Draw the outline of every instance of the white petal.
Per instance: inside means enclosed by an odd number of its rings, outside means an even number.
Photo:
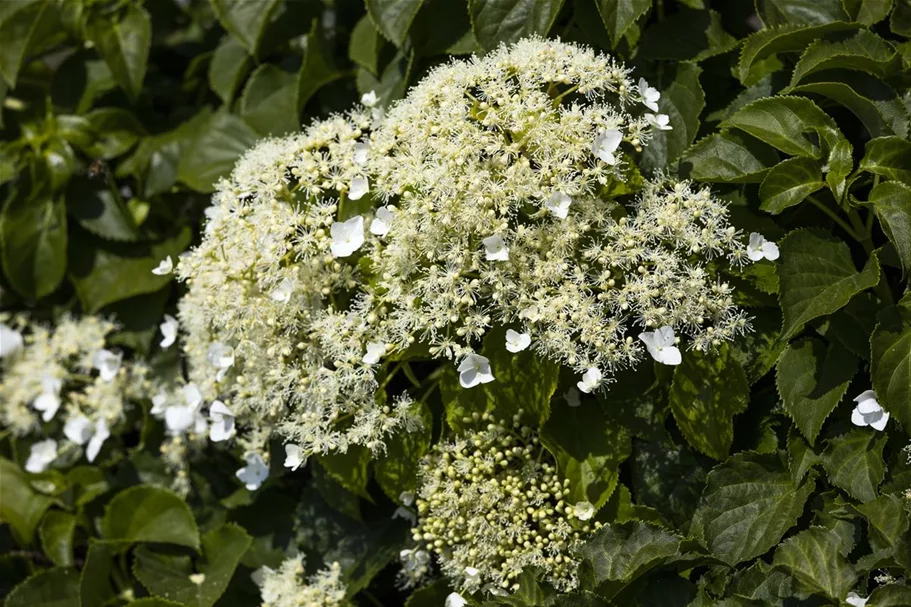
[[[8,357],[22,348],[24,342],[21,333],[0,322],[0,358]]]
[[[163,338],[159,344],[161,348],[166,349],[175,343],[179,325],[177,320],[173,316],[165,314],[164,318],[164,322],[160,324],[160,329]]]
[[[567,217],[569,208],[572,200],[569,196],[561,192],[555,191],[550,196],[545,204],[545,208],[551,212],[555,216],[560,219],[564,219]]]
[[[563,396],[568,406],[573,407],[577,407],[581,405],[581,401],[579,391],[576,387],[569,387]]]
[[[375,106],[379,98],[377,96],[374,90],[372,90],[367,93],[363,94],[361,98],[361,102],[365,107],[371,108]]]
[[[862,413],[856,408],[852,411],[851,420],[855,425],[863,427],[867,425],[867,423]]]
[[[286,277],[269,293],[269,297],[274,301],[281,303],[286,303],[289,301],[294,290],[294,284],[290,279]]]
[[[506,348],[509,352],[516,353],[524,350],[528,348],[531,342],[531,336],[527,333],[519,333],[509,328],[506,333]]]
[[[387,206],[377,208],[375,216],[370,225],[370,232],[379,236],[385,236],[391,228],[394,218],[393,207]]]
[[[673,328],[669,326],[662,326],[655,331],[656,337],[656,345],[662,347],[666,347],[675,345],[676,341]]]
[[[661,348],[661,353],[658,362],[668,365],[679,365],[682,361],[681,353],[677,347],[673,346]]]
[[[86,416],[77,413],[69,416],[64,426],[64,435],[72,442],[78,445],[83,445],[90,439],[94,431],[91,421]]]
[[[386,349],[386,344],[382,342],[369,342],[366,347],[366,353],[362,359],[363,362],[370,365],[376,364],[385,353]]]
[[[100,419],[96,422],[94,434],[89,441],[86,450],[86,458],[90,463],[94,461],[100,451],[103,444],[110,435],[110,431],[106,422],[104,419]]]
[[[352,200],[358,200],[364,196],[369,190],[369,183],[368,178],[361,176],[352,179],[349,190],[348,197]]]
[[[191,406],[171,406],[166,409],[165,414],[165,425],[170,435],[179,435],[185,433],[195,424],[196,418],[196,408]]]
[[[867,598],[860,597],[856,592],[850,592],[845,599],[845,602],[853,607],[865,607],[868,600]]]
[[[594,506],[590,502],[584,501],[577,502],[574,507],[574,515],[580,520],[585,521],[590,519],[594,514]]]
[[[297,444],[286,444],[284,447],[286,455],[283,466],[293,469],[292,471],[297,470],[304,462],[302,450]]]
[[[59,409],[61,403],[59,397],[56,393],[48,392],[43,392],[33,401],[32,406],[37,410],[42,412],[42,420],[46,422],[50,421],[56,414]]]
[[[57,456],[57,442],[52,439],[47,439],[33,444],[30,449],[30,454],[24,467],[27,472],[34,473],[39,473],[44,472]]]
[[[867,400],[876,400],[877,396],[874,390],[867,390],[862,393],[853,399],[856,402],[861,402]]]
[[[268,477],[269,471],[263,460],[262,456],[256,453],[247,454],[245,458],[247,465],[237,470],[235,474],[239,480],[244,483],[247,490],[252,491],[257,490]]]
[[[354,160],[356,164],[362,165],[366,164],[370,147],[369,143],[365,143],[357,142],[355,146]]]
[[[884,412],[878,421],[870,423],[869,425],[878,431],[883,431],[890,416],[889,412]]]
[[[498,235],[493,235],[483,239],[482,242],[485,247],[487,260],[498,261],[504,261],[509,259],[509,250],[502,238]]]
[[[187,405],[195,411],[202,403],[202,395],[197,385],[191,382],[183,386],[183,394]]]
[[[463,607],[468,604],[466,600],[458,593],[453,592],[446,597],[444,607]]]
[[[156,275],[167,275],[173,272],[173,261],[170,255],[165,259],[161,261],[157,267],[152,270],[152,273]]]
[[[207,361],[218,369],[226,369],[231,367],[234,363],[234,351],[232,347],[222,343],[212,343],[207,352]]]
[[[336,222],[331,226],[330,231],[331,238],[330,249],[333,256],[339,258],[348,257],[361,247],[364,241],[364,220],[362,216],[358,215],[344,222]]]
[[[109,351],[105,349],[100,349],[93,357],[93,365],[99,372],[99,376],[103,382],[110,382],[115,378],[121,366],[122,358],[122,354]]]
[[[778,259],[780,255],[779,249],[776,243],[766,241],[768,242],[764,243],[761,250],[766,259],[773,261]]]
[[[409,491],[404,491],[399,494],[399,499],[402,504],[406,506],[411,506],[414,502],[415,496],[413,492]]]
[[[856,407],[859,412],[865,415],[882,411],[882,408],[876,400],[872,399],[868,399],[859,402]]]

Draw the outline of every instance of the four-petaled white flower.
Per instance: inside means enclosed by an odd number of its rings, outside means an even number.
[[[216,376],[216,381],[221,381],[234,363],[235,357],[233,348],[223,343],[214,343],[210,345],[207,354],[207,358],[208,362],[218,369]]]
[[[531,343],[531,336],[527,333],[519,333],[509,328],[506,332],[506,348],[509,352],[516,353],[525,350]]]
[[[50,421],[56,414],[60,406],[59,392],[62,387],[62,381],[56,378],[49,376],[42,377],[42,393],[33,401],[32,406],[37,410],[42,412],[42,420],[46,422]]]
[[[162,339],[159,344],[161,348],[166,349],[175,343],[179,325],[177,319],[170,315],[164,314],[164,321],[160,325],[160,330],[162,334]]]
[[[348,257],[360,248],[364,242],[364,220],[362,216],[358,215],[344,222],[337,222],[333,223],[330,229],[331,240],[330,249],[333,257],[340,258]]]
[[[216,400],[211,405],[209,409],[209,418],[211,422],[209,429],[209,439],[214,442],[219,442],[227,440],[233,436],[235,424],[235,418],[233,413],[222,401]]]
[[[469,566],[464,569],[466,583],[470,585],[476,585],[480,583],[480,571],[474,567]]]
[[[768,241],[759,233],[754,232],[750,234],[749,243],[747,247],[747,255],[750,260],[754,261],[758,261],[764,258],[773,261],[779,258],[780,253],[778,247],[774,242]]]
[[[677,365],[681,363],[682,357],[680,352],[676,345],[676,338],[672,327],[668,326],[663,326],[652,332],[644,332],[639,335],[639,339],[645,344],[649,353],[655,361],[668,365]]]
[[[854,592],[849,592],[845,600],[846,603],[854,607],[865,607],[870,597],[865,598],[861,596]]]
[[[589,520],[594,514],[595,510],[593,504],[587,501],[580,501],[575,504],[573,512],[578,519],[584,521]]]
[[[280,303],[286,303],[289,301],[294,290],[294,283],[289,278],[285,277],[269,294],[270,299]]]
[[[458,367],[460,384],[464,388],[471,388],[479,384],[492,382],[495,379],[491,371],[488,358],[482,356],[477,354],[471,353],[464,358]]]
[[[445,607],[463,607],[468,604],[466,599],[458,593],[454,592],[448,595],[445,600]]]
[[[166,259],[161,261],[157,267],[152,270],[152,273],[156,275],[163,276],[172,273],[173,269],[173,262],[172,258],[169,254]]]
[[[582,380],[576,383],[579,390],[585,393],[590,393],[597,389],[601,382],[602,378],[602,372],[597,368],[590,366],[582,376]]]
[[[359,176],[352,179],[349,189],[348,197],[352,200],[358,200],[364,196],[369,190],[369,182],[367,177]]]
[[[110,435],[110,431],[106,421],[104,418],[97,420],[92,437],[90,439],[86,448],[86,458],[90,463],[94,461],[100,451],[103,444]]]
[[[57,442],[51,438],[34,443],[31,447],[29,456],[24,466],[26,471],[32,473],[40,473],[45,471],[48,467],[57,457]]]
[[[878,402],[875,391],[871,390],[866,390],[853,400],[858,403],[852,412],[851,421],[858,426],[869,426],[878,431],[883,431],[891,414],[885,411]]]
[[[368,143],[357,142],[354,147],[355,150],[354,155],[354,160],[356,164],[363,165],[367,162],[369,152],[371,145]]]
[[[482,242],[485,248],[485,259],[491,261],[505,261],[509,259],[509,250],[504,241],[500,236],[496,234],[483,239]]]
[[[569,208],[572,200],[569,196],[561,192],[556,191],[553,192],[545,203],[545,208],[555,216],[560,219],[564,219],[567,217]]]
[[[386,344],[382,342],[369,342],[366,347],[366,352],[362,359],[363,362],[370,365],[376,364],[385,353],[386,349]]]
[[[617,160],[613,153],[617,150],[623,138],[622,133],[616,129],[608,129],[598,134],[595,138],[592,147],[592,152],[600,159],[607,164],[612,165],[616,164]]]
[[[379,99],[373,89],[367,93],[363,94],[361,98],[361,103],[365,106],[371,108],[375,106]]]
[[[575,387],[570,386],[567,390],[563,395],[563,397],[569,407],[577,407],[581,405],[581,400],[579,390]]]
[[[395,206],[384,206],[377,209],[375,213],[375,216],[370,225],[370,232],[379,236],[384,236],[390,231],[395,215],[394,216]]]
[[[411,506],[414,502],[415,494],[411,491],[404,491],[400,493],[399,498],[400,502],[405,506]]]
[[[659,130],[672,130],[673,128],[669,123],[669,116],[665,114],[659,114],[655,115],[650,113],[645,113],[644,116],[649,125]]]
[[[94,368],[98,369],[100,379],[105,382],[110,382],[115,378],[121,366],[122,360],[122,353],[115,353],[105,349],[101,349],[95,353],[92,360]]]
[[[189,383],[182,388],[185,401],[185,405],[170,405],[164,411],[165,424],[169,435],[176,436],[182,435],[192,428],[197,432],[205,431],[205,419],[201,415],[199,411],[202,404],[202,394],[195,383]]]
[[[162,388],[158,393],[153,396],[151,400],[153,405],[150,411],[150,414],[156,417],[161,416],[166,411],[168,396],[167,394]]]
[[[24,342],[21,333],[0,322],[0,358],[8,357],[22,348]]]
[[[85,444],[92,436],[94,432],[94,428],[89,418],[80,413],[69,416],[64,426],[64,435],[72,442],[80,446]]]
[[[305,460],[302,449],[299,445],[289,443],[284,446],[286,456],[283,465],[293,471],[295,471],[304,464]]]
[[[640,78],[638,85],[639,90],[642,100],[643,105],[655,112],[657,112],[659,108],[657,102],[660,98],[661,94],[656,88],[650,87],[644,78]]]
[[[245,486],[247,490],[252,491],[259,489],[263,483],[269,476],[269,470],[260,454],[256,453],[249,453],[245,456],[246,466],[242,467],[235,472],[236,476]]]

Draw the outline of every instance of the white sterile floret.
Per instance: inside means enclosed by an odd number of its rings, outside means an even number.
[[[609,129],[599,133],[595,138],[592,144],[592,153],[601,160],[609,165],[613,165],[618,162],[614,154],[623,139],[623,135],[619,130],[613,129]]]
[[[299,445],[289,443],[284,446],[286,456],[283,465],[288,468],[294,471],[301,467],[305,462],[305,458],[302,450]]]
[[[657,103],[660,98],[661,94],[657,89],[650,87],[644,78],[640,78],[638,84],[639,91],[643,105],[650,109],[654,112],[658,111],[659,107]]]
[[[549,197],[545,203],[545,208],[556,217],[560,219],[565,219],[568,215],[569,208],[572,200],[569,196],[559,191],[554,191]]]
[[[471,388],[480,384],[492,382],[495,379],[490,368],[489,359],[478,354],[470,353],[462,361],[458,367],[460,385],[464,388]]]
[[[34,473],[39,473],[44,472],[57,457],[57,440],[49,439],[34,443],[31,447],[29,456],[24,467],[27,472]]]
[[[376,210],[374,218],[370,225],[370,233],[380,236],[385,236],[390,230],[395,217],[395,207],[387,205],[379,208]]]
[[[585,521],[590,519],[594,514],[595,510],[593,504],[587,501],[581,501],[574,504],[573,511],[574,515],[580,520]]]
[[[354,162],[360,165],[366,164],[368,157],[370,147],[369,143],[359,143],[361,142],[355,144],[354,149]]]
[[[459,593],[453,592],[446,596],[444,607],[463,607],[468,604],[467,600]]]
[[[162,334],[162,339],[159,344],[162,349],[167,349],[176,342],[179,324],[177,319],[170,315],[164,314],[164,322],[161,323],[159,327]]]
[[[287,277],[282,279],[280,283],[269,293],[269,297],[274,301],[281,303],[286,303],[290,300],[294,290],[294,282]]]
[[[669,123],[669,116],[665,114],[657,114],[645,113],[644,116],[649,125],[659,130],[672,130],[673,128]]]
[[[375,106],[379,99],[376,94],[375,91],[371,90],[361,96],[361,102],[365,107],[371,108]]]
[[[110,430],[106,421],[103,418],[96,421],[93,433],[86,447],[86,458],[90,463],[94,461],[99,453],[103,444],[110,436]]]
[[[853,607],[865,607],[870,597],[865,598],[861,596],[855,592],[849,592],[845,599],[845,602]]]
[[[654,360],[660,363],[668,365],[677,365],[681,363],[682,357],[680,352],[676,345],[676,339],[673,328],[669,326],[663,326],[652,332],[644,332],[639,335],[639,339],[645,344],[648,351]]]
[[[506,349],[510,352],[516,353],[527,349],[531,343],[531,336],[527,333],[519,333],[509,328],[506,332]]]
[[[79,413],[69,416],[64,426],[64,434],[68,440],[78,445],[83,445],[91,438],[94,433],[94,426],[89,418]]]
[[[162,276],[167,275],[172,273],[174,268],[172,257],[169,254],[165,259],[161,261],[157,267],[152,270],[153,274]]]
[[[485,259],[489,261],[505,261],[509,259],[509,249],[500,235],[493,235],[481,240],[485,248]]]
[[[209,417],[210,421],[209,432],[209,439],[214,442],[219,442],[227,440],[234,435],[235,425],[235,417],[231,410],[221,401],[216,400],[209,406]]]
[[[371,366],[377,363],[385,353],[386,349],[385,343],[381,342],[369,342],[366,347],[366,352],[361,361]]]
[[[204,431],[207,424],[200,411],[204,399],[196,383],[189,383],[184,386],[182,390],[185,404],[171,404],[164,409],[164,418],[167,431],[171,436],[180,436],[192,430],[195,432]]]
[[[364,196],[369,190],[369,181],[367,177],[359,176],[353,179],[350,185],[348,197],[352,200],[358,200]]]
[[[857,403],[852,413],[851,419],[854,424],[862,427],[869,426],[878,431],[883,431],[890,416],[890,413],[886,412],[877,401],[876,391],[868,390],[862,393],[853,400]]]
[[[93,357],[92,366],[99,371],[99,376],[103,382],[110,382],[115,378],[121,366],[123,353],[115,353],[109,350],[101,349]]]
[[[207,356],[208,362],[217,369],[216,380],[221,381],[234,364],[235,360],[234,350],[231,346],[221,343],[214,343],[209,347]]]
[[[269,469],[261,455],[257,453],[249,453],[245,456],[246,466],[240,468],[235,473],[237,477],[245,486],[247,490],[254,491],[260,488],[263,483],[269,477]]]
[[[333,256],[337,258],[342,258],[350,256],[362,246],[364,242],[364,220],[362,216],[358,215],[344,222],[339,222],[333,223],[330,232],[332,240],[330,247]]]
[[[577,382],[577,386],[580,391],[586,393],[590,393],[596,390],[600,386],[602,379],[602,373],[598,368],[590,367],[583,373],[581,381]]]
[[[3,323],[0,323],[0,358],[9,357],[22,348],[24,343],[22,335],[20,332]]]
[[[766,259],[773,261],[778,259],[780,255],[779,249],[775,242],[767,241],[760,233],[754,232],[750,234],[749,241],[747,248],[747,255],[750,260],[755,261]]]
[[[62,387],[62,383],[59,379],[45,375],[41,381],[42,391],[34,400],[32,404],[35,410],[42,412],[42,421],[47,422],[53,419],[60,407],[61,403],[59,393]]]

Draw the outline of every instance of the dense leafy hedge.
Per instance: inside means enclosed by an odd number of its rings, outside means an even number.
[[[86,462],[77,448],[28,473],[39,440],[61,436],[61,421],[47,418],[21,433],[7,411],[0,446],[0,593],[8,607],[198,606],[314,604],[259,588],[251,575],[303,553],[311,590],[338,578],[345,600],[359,605],[453,605],[459,584],[432,564],[416,589],[395,578],[415,547],[410,521],[420,459],[435,445],[471,430],[471,413],[487,412],[502,420],[520,414],[543,446],[536,458],[551,457],[580,520],[597,511],[576,554],[581,563],[578,587],[560,593],[530,568],[508,592],[462,592],[471,605],[863,605],[911,605],[911,300],[906,292],[911,259],[911,4],[906,0],[758,0],[754,3],[700,0],[161,0],[17,0],[0,5],[0,89],[3,142],[0,146],[0,322],[50,327],[72,317],[101,315],[118,325],[101,343],[124,354],[148,392],[130,395],[124,419]],[[710,186],[744,237],[754,232],[777,244],[781,256],[735,269],[716,267],[753,323],[751,331],[708,352],[686,351],[678,367],[648,361],[618,373],[610,387],[571,407],[578,375],[530,352],[514,355],[484,342],[497,382],[465,391],[448,363],[403,355],[376,393],[378,399],[407,390],[417,403],[424,429],[396,436],[376,459],[363,448],[313,457],[301,471],[283,467],[283,443],[273,436],[267,482],[251,492],[234,474],[249,453],[221,442],[195,446],[178,470],[166,463],[175,441],[153,412],[154,378],[184,376],[178,349],[159,346],[159,325],[188,289],[154,268],[201,242],[209,195],[242,154],[261,138],[297,131],[312,119],[348,109],[371,90],[387,108],[437,65],[537,34],[582,44],[615,55],[662,93],[658,105],[674,129],[659,131],[641,153],[629,153],[626,181],[609,195],[628,205],[647,177],[661,172]],[[1,332],[0,352],[6,361],[13,334]]]

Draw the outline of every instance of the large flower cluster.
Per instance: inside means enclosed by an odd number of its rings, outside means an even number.
[[[33,444],[25,468],[31,472],[42,472],[65,451],[73,453],[83,448],[89,462],[95,459],[114,426],[123,421],[129,404],[147,397],[150,387],[147,367],[139,362],[124,362],[121,354],[105,347],[106,338],[115,328],[113,323],[97,317],[89,316],[77,319],[64,316],[52,330],[21,317],[0,317],[0,423],[18,436],[44,433],[47,438]]]
[[[259,586],[262,599],[262,607],[341,607],[347,604],[345,598],[346,590],[341,578],[341,569],[339,563],[333,563],[306,579],[304,577],[304,560],[302,556],[286,559],[277,571],[264,567],[256,572],[255,578]]]
[[[576,587],[579,559],[573,552],[586,535],[598,526],[580,521],[576,505],[565,502],[563,498],[569,493],[568,482],[560,479],[555,466],[531,428],[521,425],[518,416],[510,423],[499,422],[484,414],[475,416],[476,429],[451,441],[438,444],[422,462],[420,473],[421,483],[417,498],[418,524],[413,530],[414,540],[436,555],[443,572],[461,591],[514,592],[518,587],[518,578],[526,567],[538,567],[546,580],[562,591]]]

